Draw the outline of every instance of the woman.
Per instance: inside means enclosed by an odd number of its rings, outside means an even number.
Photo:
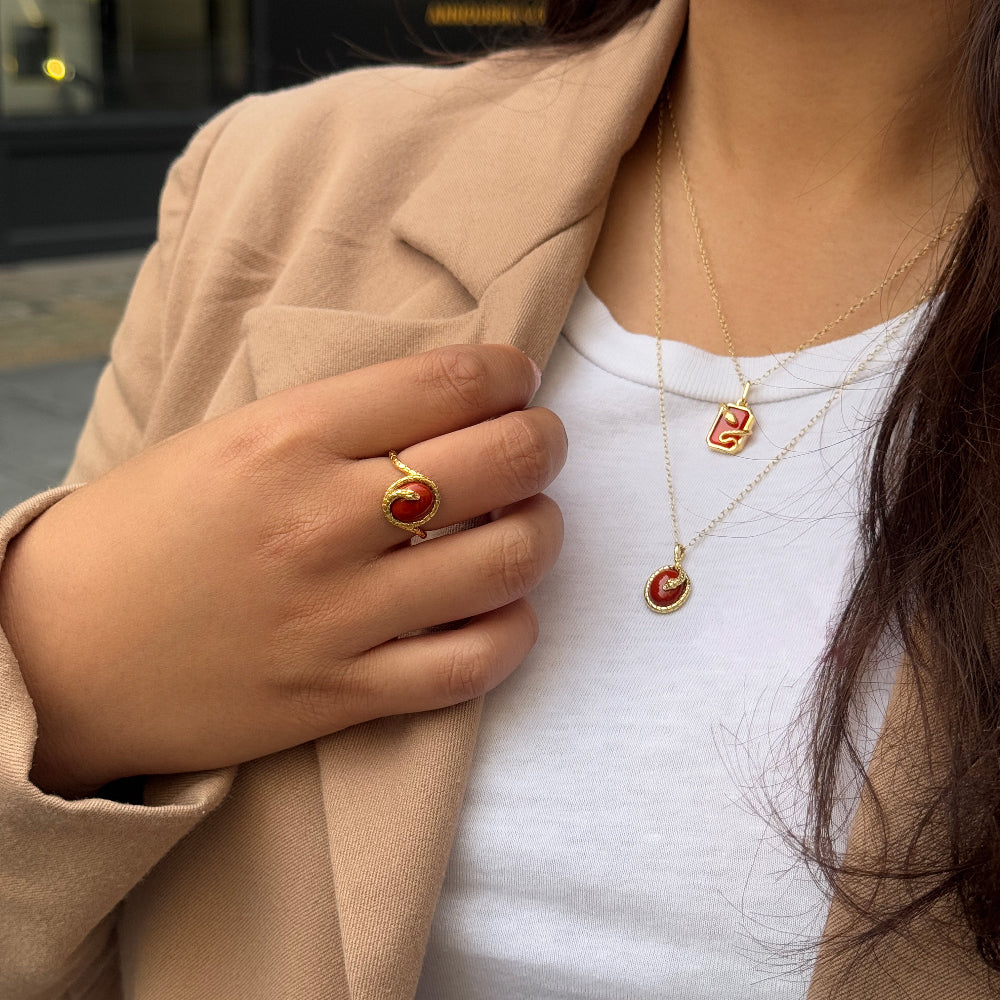
[[[42,496],[6,516],[1,618],[12,648],[5,653],[3,996],[164,996],[401,997],[421,996],[992,996],[988,963],[996,964],[997,736],[992,604],[992,322],[997,263],[993,177],[997,14],[992,3],[737,6],[662,0],[565,13],[567,28],[590,24],[588,47],[498,57],[458,69],[365,71],[237,105],[205,128],[173,170],[163,197],[160,238],[139,279],[69,479],[89,485]],[[815,534],[851,512],[866,426],[880,415],[866,555],[818,679],[812,809],[792,830],[836,883],[830,912],[799,879],[778,899],[761,889],[785,855],[766,837],[775,761],[733,756],[691,713],[753,722],[754,698],[786,729],[806,679],[852,564],[851,532]],[[563,425],[545,406],[525,408],[538,386],[528,359],[551,363],[539,400],[584,400],[570,429],[589,434],[618,410],[566,376],[582,346],[624,393],[643,358],[646,424],[587,439],[563,503],[572,542],[553,574],[563,520],[547,489],[566,458]],[[428,529],[492,515],[473,529],[413,546],[389,488],[415,471],[441,502]],[[564,866],[544,874],[467,860],[501,802],[502,856],[519,830],[518,851]],[[705,408],[678,379],[685,358],[726,372],[726,394]],[[489,703],[474,760],[481,694],[512,672],[535,640],[535,617],[523,595],[537,585],[543,637],[528,663]],[[824,929],[819,960],[784,978],[768,960]],[[982,93],[967,106],[954,95],[963,45]],[[655,753],[688,725],[702,742],[689,761]],[[460,812],[457,848],[425,962],[425,946]],[[721,655],[750,666],[736,705]],[[980,185],[971,184],[962,133],[970,121]],[[534,904],[509,916],[475,904],[509,898]],[[820,587],[800,564],[828,550]],[[642,468],[632,456],[649,444],[667,467]],[[726,877],[748,890],[734,893],[717,908],[714,889]],[[139,805],[117,780],[145,774]],[[577,901],[617,901],[590,920]],[[750,764],[749,780],[724,781],[732,762]],[[743,826],[716,805],[752,806]],[[859,807],[851,781],[872,760]],[[933,306],[910,314],[944,274]],[[775,901],[782,919],[752,934]],[[573,553],[595,551],[606,561],[587,567]]]

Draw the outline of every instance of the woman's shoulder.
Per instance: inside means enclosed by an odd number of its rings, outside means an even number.
[[[292,88],[245,97],[216,115],[200,129],[174,166],[161,200],[161,236],[197,235],[199,241],[222,232],[258,242],[270,233],[276,246],[296,231],[335,218],[353,227],[377,227],[445,158],[474,170],[483,141],[518,147],[526,114],[546,111],[552,104],[552,85],[559,87],[559,56],[532,52],[506,52],[453,67],[399,65],[364,68],[323,77]]]
[[[400,144],[423,146],[446,142],[493,107],[521,100],[562,61],[557,54],[519,50],[496,54],[454,66],[391,65],[361,68],[322,77],[297,86],[265,94],[250,95],[224,111],[205,127],[229,144],[243,143],[250,154],[275,153],[293,146],[309,159],[340,158],[350,146],[399,148]]]

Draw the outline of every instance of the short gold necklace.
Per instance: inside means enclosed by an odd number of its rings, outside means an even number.
[[[656,613],[672,613],[684,605],[691,594],[691,580],[682,564],[686,552],[714,530],[796,446],[811,429],[830,409],[852,383],[856,381],[910,319],[924,299],[887,326],[885,333],[862,360],[837,387],[819,410],[737,495],[685,544],[681,542],[667,426],[661,343],[662,339],[662,155],[664,115],[662,103],[659,114],[654,181],[654,217],[653,238],[654,260],[654,328],[656,344],[657,378],[660,417],[674,546],[673,562],[656,570],[647,580],[644,593],[647,605]]]
[[[702,265],[729,355],[742,388],[742,394],[736,403],[721,403],[715,420],[706,438],[709,449],[728,454],[735,454],[741,451],[755,428],[756,419],[747,402],[751,389],[760,385],[802,351],[813,345],[887,288],[891,283],[904,275],[960,224],[965,215],[957,217],[874,288],[834,319],[810,336],[793,350],[784,354],[769,368],[755,379],[749,379],[741,367],[722,307],[719,293],[708,255],[696,208],[670,95],[668,90],[659,108],[658,143],[662,143],[664,103],[668,114],[681,177]]]

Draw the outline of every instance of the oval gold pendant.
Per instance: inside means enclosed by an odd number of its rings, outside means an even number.
[[[661,568],[654,572],[647,581],[645,589],[645,599],[648,606],[655,612],[665,614],[678,610],[687,600],[691,591],[691,581],[684,569],[678,563]]]

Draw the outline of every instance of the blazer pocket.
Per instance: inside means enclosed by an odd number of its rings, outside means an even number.
[[[258,398],[301,384],[392,359],[459,342],[477,342],[482,340],[482,315],[478,310],[443,319],[401,319],[368,313],[283,305],[264,305],[249,310],[242,319],[242,331],[247,347],[247,358]]]

